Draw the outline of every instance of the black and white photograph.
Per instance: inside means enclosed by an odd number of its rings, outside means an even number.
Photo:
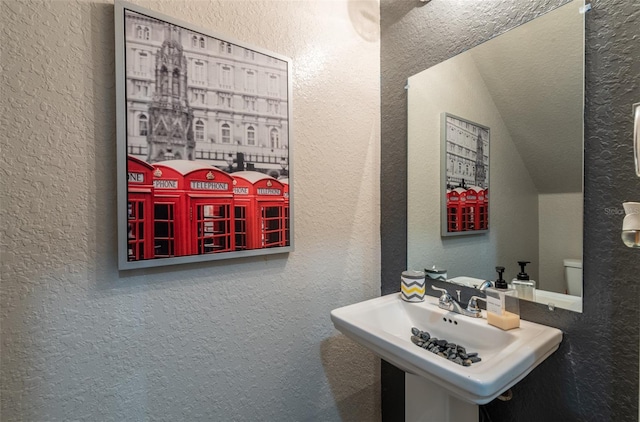
[[[126,214],[120,234],[127,237],[121,243],[120,263],[126,268],[167,264],[285,251],[291,247],[291,146],[290,131],[291,101],[290,60],[283,56],[241,43],[125,2],[116,2],[116,35],[122,38],[117,54],[119,103],[118,110],[119,183],[126,194],[126,205],[119,204]]]
[[[442,183],[443,187],[443,213],[442,236],[450,236],[483,233],[488,231],[489,225],[489,163],[490,129],[482,125],[448,113],[443,113],[442,119],[443,171]]]

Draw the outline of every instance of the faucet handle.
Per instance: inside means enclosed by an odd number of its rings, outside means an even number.
[[[479,316],[482,310],[478,307],[477,302],[479,300],[484,301],[486,304],[486,299],[481,297],[476,296],[472,296],[469,300],[466,310],[471,313]]]
[[[447,307],[447,308],[451,306],[453,299],[446,289],[436,287],[432,285],[431,286],[432,290],[440,291],[442,294],[439,299],[439,306],[442,308]]]
[[[431,287],[433,290],[440,291],[442,294],[442,296],[450,296],[450,295],[446,289],[436,287],[433,285],[431,285]]]

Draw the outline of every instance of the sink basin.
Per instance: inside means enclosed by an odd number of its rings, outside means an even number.
[[[377,298],[336,309],[331,312],[331,318],[336,328],[348,337],[366,347],[376,354],[404,371],[427,379],[448,390],[452,395],[475,404],[488,403],[522,379],[557,349],[562,339],[562,332],[554,328],[522,320],[519,328],[507,331],[488,325],[483,310],[483,318],[472,318],[441,309],[437,305],[438,298],[427,296],[424,302],[410,303],[403,301],[397,293]],[[459,365],[413,344],[410,339],[413,326],[434,336],[465,347],[468,352],[476,352],[482,360],[467,367]]]

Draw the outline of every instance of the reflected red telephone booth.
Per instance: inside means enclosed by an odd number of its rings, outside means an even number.
[[[477,197],[475,217],[475,225],[477,230],[488,230],[488,205],[487,190],[477,187]]]
[[[144,161],[129,155],[127,162],[127,171],[128,181],[127,200],[128,244],[127,253],[129,261],[134,261],[148,259],[152,259],[154,255],[153,230],[153,196],[154,192],[153,183],[153,167]]]
[[[477,187],[473,186],[468,188],[460,197],[464,196],[464,199],[460,200],[462,205],[464,202],[464,206],[461,206],[462,224],[462,230],[467,231],[477,230],[477,220],[476,222],[477,214],[477,208],[478,200]]]
[[[455,188],[447,191],[447,232],[456,232],[461,231],[462,224],[461,221],[461,194],[465,192],[465,190],[461,188]]]
[[[286,229],[288,222],[285,216],[285,185],[276,179],[262,173],[251,171],[240,171],[232,174],[234,181],[234,198],[236,237],[236,249],[256,249],[283,246],[287,245]]]
[[[155,220],[155,245],[157,257],[164,257],[205,254],[234,251],[233,198],[233,180],[227,173],[205,163],[185,160],[171,160],[155,163],[154,175],[155,198],[154,202]]]

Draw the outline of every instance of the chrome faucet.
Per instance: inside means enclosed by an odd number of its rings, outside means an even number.
[[[494,286],[493,282],[489,280],[486,280],[476,288],[482,292],[483,292],[487,289],[485,288],[493,287],[495,287]]]
[[[477,296],[473,296],[469,299],[467,307],[463,308],[458,301],[457,301],[450,295],[446,289],[438,288],[432,285],[431,288],[442,293],[438,301],[438,305],[440,308],[467,316],[477,318],[482,316],[481,309],[477,306],[477,301],[480,300],[484,301],[485,299]]]

